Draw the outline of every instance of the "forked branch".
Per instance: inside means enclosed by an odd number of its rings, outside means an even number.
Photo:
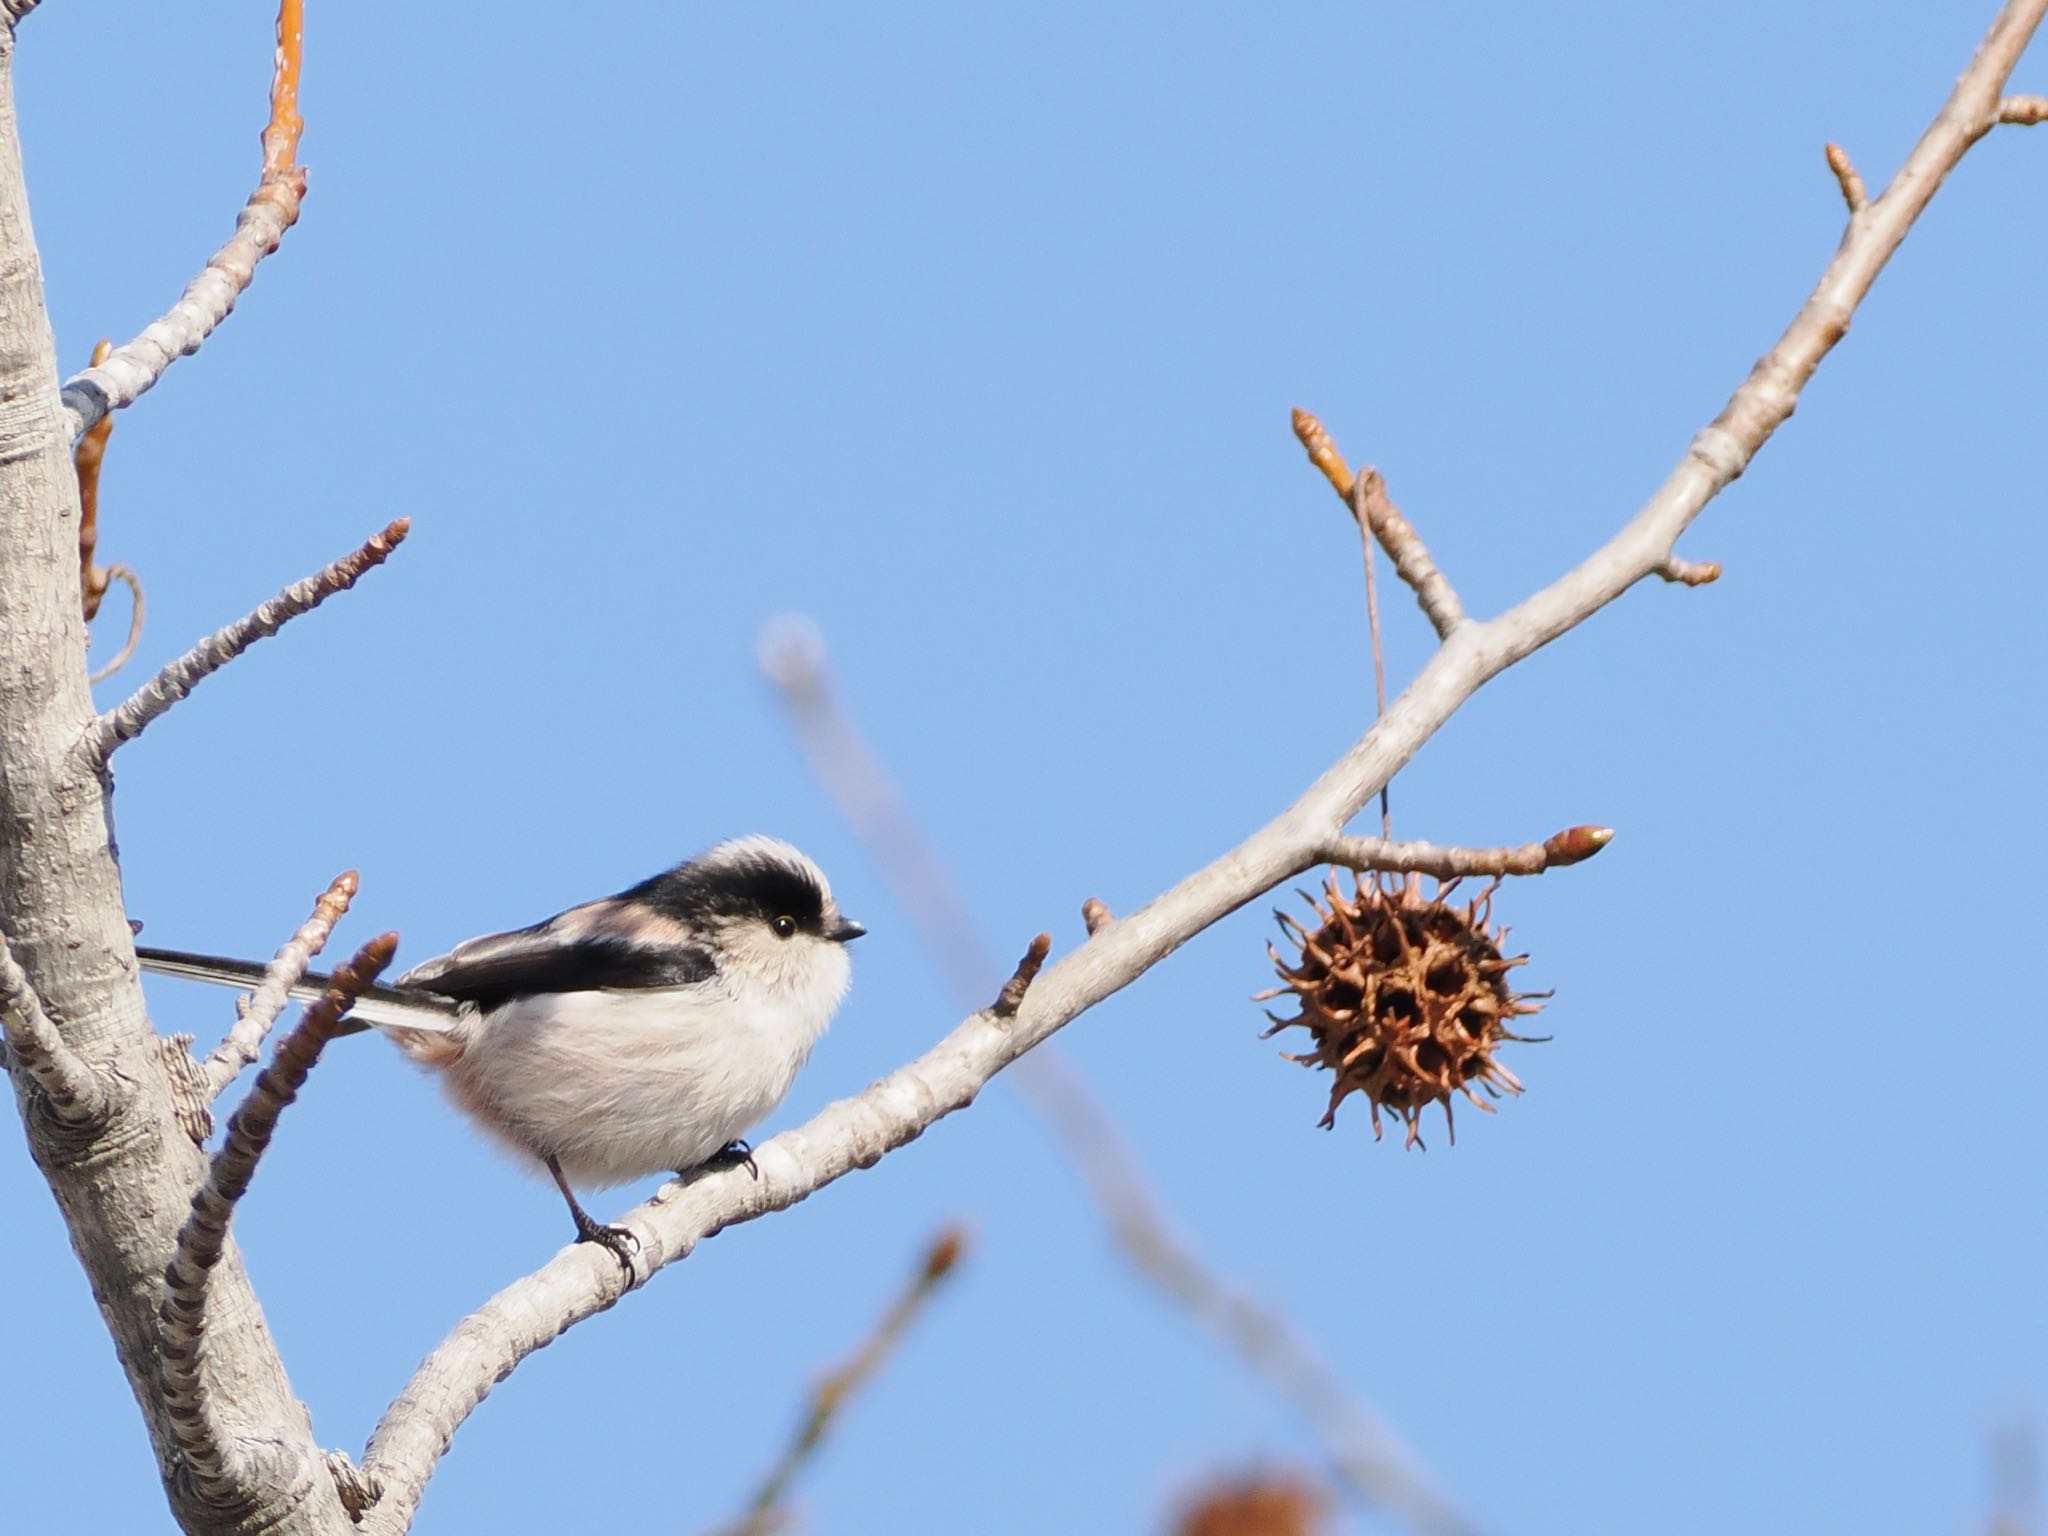
[[[318,900],[311,916],[274,956],[254,993],[238,1002],[238,1020],[203,1062],[210,1097],[218,1097],[247,1066],[259,1059],[262,1042],[287,1003],[291,989],[300,982],[313,958],[318,955],[359,889],[358,873],[348,870],[334,880]]]
[[[378,1427],[364,1465],[386,1490],[364,1521],[371,1533],[405,1531],[433,1467],[468,1414],[526,1355],[610,1304],[644,1276],[687,1255],[706,1235],[793,1204],[857,1168],[866,1167],[972,1102],[987,1082],[1083,1011],[1123,988],[1204,928],[1309,866],[1369,800],[1480,687],[1665,567],[1681,534],[1790,415],[1807,380],[1845,333],[1855,310],[1944,179],[1973,144],[2002,120],[2005,82],[2048,9],[2048,0],[2008,0],[1947,100],[1889,184],[1852,223],[1797,315],[1641,509],[1580,565],[1492,620],[1457,624],[1382,718],[1274,821],[1138,910],[1108,925],[1040,973],[1012,1020],[977,1011],[916,1060],[756,1150],[759,1180],[723,1171],[667,1187],[624,1219],[641,1243],[631,1277],[607,1253],[570,1249],[484,1304],[427,1357]]]

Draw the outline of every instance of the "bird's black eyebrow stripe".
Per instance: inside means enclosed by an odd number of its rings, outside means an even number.
[[[769,920],[786,915],[796,919],[801,928],[815,932],[821,928],[826,898],[816,879],[782,859],[761,858],[711,866],[692,864],[660,874],[622,893],[622,900],[642,902],[686,926],[711,917],[756,917]]]

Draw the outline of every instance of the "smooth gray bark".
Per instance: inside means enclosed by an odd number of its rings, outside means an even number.
[[[164,1269],[207,1163],[179,1123],[139,987],[112,839],[110,779],[85,743],[93,726],[79,580],[77,485],[20,156],[12,86],[13,33],[0,27],[0,924],[62,1037],[108,1084],[109,1111],[102,1123],[66,1126],[22,1073],[14,1076],[30,1151],[56,1198],[148,1427],[175,1516],[186,1532],[336,1535],[351,1528],[232,1245],[213,1274],[204,1371],[229,1438],[221,1450],[229,1477],[204,1495],[181,1454],[158,1384],[158,1314]]]

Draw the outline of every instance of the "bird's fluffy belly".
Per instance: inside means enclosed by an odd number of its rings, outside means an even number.
[[[486,1130],[534,1157],[556,1156],[571,1182],[599,1186],[697,1166],[764,1118],[784,1096],[815,1037],[791,1031],[789,1021],[725,996],[708,998],[701,987],[678,990],[555,994],[518,1000],[480,1018],[446,1077],[451,1094]]]

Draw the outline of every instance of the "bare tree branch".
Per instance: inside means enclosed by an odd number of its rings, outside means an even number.
[[[41,0],[0,0],[0,16],[4,16],[7,24],[10,28],[17,24],[38,6]]]
[[[332,595],[350,589],[365,572],[381,564],[409,533],[411,519],[400,517],[352,553],[337,560],[318,573],[292,585],[248,615],[207,638],[167,666],[126,701],[97,719],[88,738],[91,749],[102,761],[188,695],[197,683],[220,669],[255,642],[276,634],[286,622],[315,608]]]
[[[1202,929],[1310,865],[1372,795],[1488,680],[1576,626],[1669,561],[1677,538],[1715,495],[1744,470],[1792,409],[1805,382],[1847,330],[1853,312],[1951,168],[2000,119],[2002,86],[2040,22],[2048,0],[2011,0],[2001,10],[1953,92],[1882,195],[1852,225],[1801,310],[1712,422],[1697,435],[1666,482],[1619,532],[1575,569],[1492,620],[1453,625],[1440,648],[1375,726],[1272,823],[1042,971],[1013,1020],[971,1015],[927,1053],[757,1150],[758,1180],[722,1171],[671,1184],[625,1219],[640,1243],[632,1275],[622,1274],[612,1255],[570,1250],[489,1300],[428,1356],[377,1428],[364,1464],[387,1488],[366,1522],[373,1530],[403,1531],[449,1438],[487,1392],[533,1350],[617,1299],[631,1283],[687,1255],[707,1234],[788,1206],[858,1167],[866,1167],[972,1101],[989,1080],[1083,1011],[1125,986]]]
[[[2022,126],[2037,125],[2048,120],[2048,95],[2021,95],[2004,98],[1999,105],[1999,123]]]
[[[359,889],[359,874],[351,869],[337,877],[318,900],[312,915],[276,953],[255,992],[238,1002],[238,1020],[203,1062],[209,1098],[216,1097],[230,1085],[245,1067],[259,1060],[262,1042],[289,1000],[290,989],[300,983],[313,957],[318,955]]]
[[[178,357],[192,355],[227,316],[252,281],[257,264],[278,247],[286,231],[297,221],[306,188],[306,173],[295,162],[302,125],[297,108],[303,49],[302,24],[303,0],[280,0],[269,120],[263,135],[263,163],[260,181],[238,217],[234,236],[212,256],[172,309],[129,342],[63,384],[62,397],[74,440],[113,410],[127,406],[154,385]],[[22,0],[3,0],[10,7]]]
[[[825,1435],[854,1395],[887,1361],[945,1279],[958,1265],[965,1239],[959,1227],[949,1227],[930,1244],[918,1270],[850,1359],[819,1381],[807,1411],[785,1451],[765,1475],[741,1519],[722,1529],[722,1536],[769,1536],[786,1525],[784,1507],[790,1487],[824,1442]]]
[[[194,1488],[205,1503],[226,1502],[245,1480],[243,1452],[223,1420],[205,1374],[210,1274],[222,1257],[235,1205],[246,1191],[284,1108],[292,1102],[355,1001],[390,962],[398,937],[388,933],[367,943],[351,961],[336,970],[331,988],[307,1008],[299,1024],[280,1041],[273,1062],[260,1073],[248,1097],[231,1118],[226,1137],[193,1201],[165,1274],[161,1316],[162,1389],[177,1445]]]
[[[188,1532],[261,1531],[267,1536],[347,1536],[348,1520],[232,1243],[209,1279],[209,1380],[240,1443],[253,1449],[251,1475],[222,1505],[207,1505],[175,1471],[181,1461],[160,1382],[160,1279],[206,1161],[189,1134],[165,1051],[145,1015],[116,863],[105,765],[80,747],[95,721],[83,660],[88,649],[79,582],[78,483],[22,168],[12,70],[16,34],[0,27],[0,551],[0,905],[0,925],[20,945],[45,1013],[73,1054],[101,1073],[115,1102],[104,1127],[70,1128],[49,1113],[25,1072],[15,1076],[27,1147],[63,1219],[150,1438],[174,1520]]]
[[[4,935],[0,935],[0,1025],[4,1027],[8,1064],[28,1078],[44,1095],[53,1117],[68,1128],[83,1129],[103,1125],[110,1111],[110,1094],[102,1077],[74,1052],[47,1016],[32,984],[13,954]]]
[[[1380,838],[1333,835],[1317,849],[1320,861],[1355,870],[1427,874],[1443,880],[1467,876],[1533,875],[1585,861],[1605,847],[1615,834],[1610,828],[1582,825],[1566,829],[1539,843],[1488,849],[1442,847],[1423,842],[1398,842]]]

